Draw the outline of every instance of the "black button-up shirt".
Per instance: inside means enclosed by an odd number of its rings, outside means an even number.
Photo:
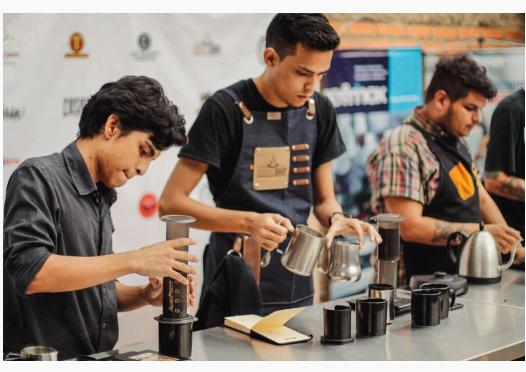
[[[72,292],[25,294],[26,288],[51,254],[70,256],[99,256],[113,253],[112,244],[113,226],[109,209],[116,199],[116,192],[100,184],[96,186],[74,141],[60,153],[26,160],[14,171],[7,185],[4,208],[4,251],[3,269],[4,352],[17,352],[27,345],[51,346],[59,351],[59,359],[67,359],[77,355],[90,354],[112,349],[118,337],[117,303],[115,281]]]

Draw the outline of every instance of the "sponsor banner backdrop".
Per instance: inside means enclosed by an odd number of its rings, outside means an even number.
[[[406,49],[376,50],[353,50],[337,51],[334,56],[330,70],[327,74],[326,86],[323,91],[331,100],[337,112],[338,125],[347,148],[346,153],[333,161],[336,195],[345,211],[361,218],[367,217],[369,210],[370,191],[365,171],[367,158],[385,134],[386,135],[408,115],[413,107],[422,103],[422,49]]]
[[[419,49],[393,49],[387,51],[388,55],[388,66],[389,106],[388,111],[394,113],[405,113],[409,112],[417,105],[421,104],[423,96],[422,75],[422,51]]]
[[[334,55],[331,65],[331,69],[327,75],[325,93],[330,98],[338,113],[370,112],[371,111],[386,111],[388,103],[388,84],[387,80],[388,74],[387,66],[388,68],[387,53],[384,51],[338,51]]]
[[[3,188],[4,194],[9,177],[18,164],[28,158],[60,151],[75,138],[83,105],[103,84],[126,75],[144,75],[157,79],[162,85],[167,95],[183,112],[189,129],[204,100],[218,89],[244,78],[259,76],[264,68],[261,56],[264,46],[265,31],[273,15],[269,14],[4,14],[4,91],[4,147]],[[117,253],[151,244],[165,239],[165,225],[157,218],[158,200],[163,188],[177,160],[178,149],[171,149],[164,152],[157,161],[152,162],[146,176],[135,178],[118,190],[118,200],[112,209],[112,216],[116,230],[113,236],[113,245]],[[151,309],[121,314],[121,332],[120,345],[144,339],[145,335],[156,337],[157,323],[151,319],[160,309]],[[191,195],[208,204],[213,204],[205,176]],[[200,257],[207,241],[210,233],[192,229],[191,234],[199,243],[190,249]],[[146,284],[147,279],[136,274],[121,278],[124,283],[132,285]],[[200,262],[198,269],[200,279],[202,275]],[[137,327],[138,322],[145,327]]]

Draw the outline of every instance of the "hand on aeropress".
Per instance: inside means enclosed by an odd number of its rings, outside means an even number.
[[[182,284],[188,285],[189,281],[179,272],[190,274],[196,274],[196,270],[183,261],[199,262],[195,255],[180,249],[197,243],[193,239],[187,238],[177,238],[179,239],[168,240],[145,247],[132,252],[134,272],[140,275],[151,277],[169,277]]]
[[[144,289],[144,296],[146,300],[150,305],[155,306],[162,306],[163,298],[163,282],[162,278],[154,277],[150,277],[149,282]],[[189,281],[188,290],[188,300],[189,306],[194,306],[195,304],[196,295],[195,276],[190,274],[189,273],[187,277]]]

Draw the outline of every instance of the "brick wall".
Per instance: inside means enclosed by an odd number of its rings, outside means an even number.
[[[363,48],[413,47],[418,45],[425,51],[434,52],[451,51],[451,52],[484,48],[494,48],[524,45],[524,14],[505,13],[501,14],[465,14],[326,14],[342,39],[340,49]]]

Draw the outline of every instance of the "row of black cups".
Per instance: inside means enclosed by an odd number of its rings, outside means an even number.
[[[450,308],[455,304],[456,292],[446,284],[434,283],[421,284],[420,289],[411,290],[411,309],[412,327],[422,327],[435,326],[440,324],[440,320],[448,317]]]
[[[345,344],[355,341],[352,336],[351,319],[353,306],[356,314],[356,336],[360,338],[372,337],[385,335],[387,324],[391,323],[394,318],[394,289],[392,285],[375,283],[369,285],[367,298],[360,298],[355,301],[348,301],[348,305],[336,305],[332,308],[323,307],[324,333],[320,341],[325,344]],[[421,285],[420,289],[413,290],[411,296],[411,314],[413,327],[426,327],[440,324],[440,320],[448,317],[450,307],[455,304],[455,292],[447,284],[427,283]]]
[[[388,284],[369,284],[368,298],[359,298],[354,302],[349,300],[348,305],[335,305],[334,308],[323,308],[324,326],[324,334],[321,338],[321,342],[325,344],[346,344],[354,341],[351,330],[351,320],[352,308],[355,308],[356,317],[357,337],[362,338],[380,336],[385,334],[387,324],[390,324],[394,316],[394,287]]]

